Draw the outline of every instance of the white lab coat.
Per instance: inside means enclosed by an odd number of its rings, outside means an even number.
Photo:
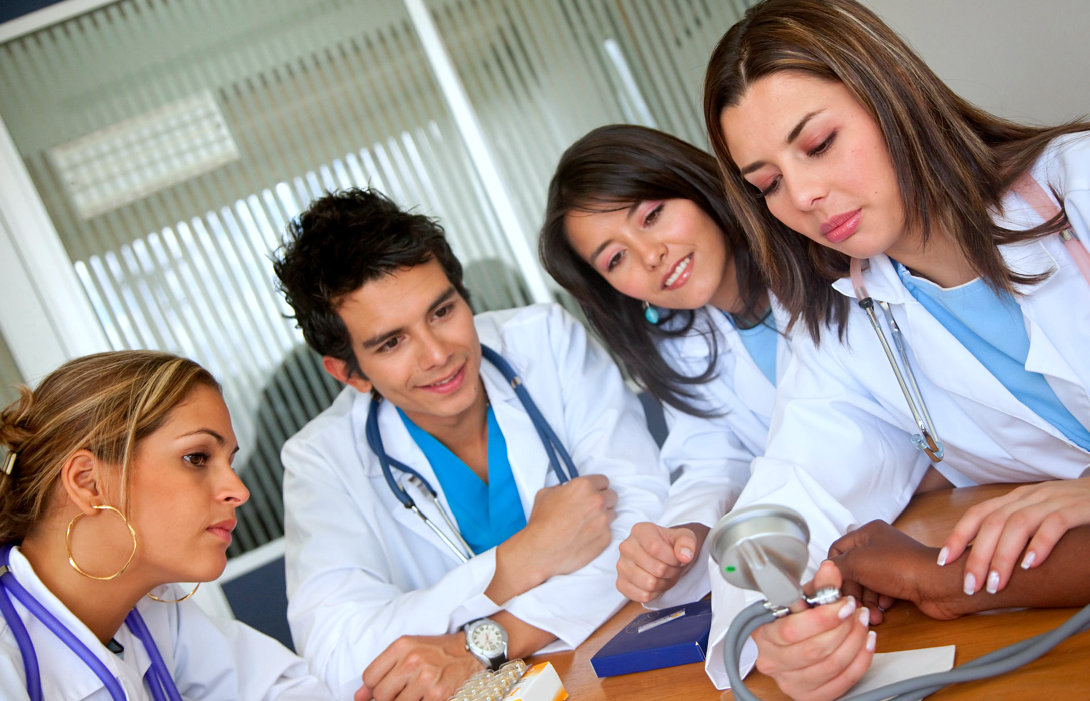
[[[439,635],[456,631],[467,622],[501,610],[484,593],[494,574],[495,548],[479,554],[463,565],[420,519],[395,499],[363,434],[371,397],[346,387],[330,407],[284,445],[288,616],[296,646],[338,694],[351,694],[368,664],[400,635]],[[558,648],[578,645],[625,602],[615,588],[617,546],[637,521],[657,519],[669,485],[638,400],[626,388],[611,359],[588,338],[582,326],[555,304],[477,315],[479,340],[501,354],[520,374],[531,396],[570,454],[581,474],[604,473],[618,496],[612,544],[592,562],[574,573],[556,577],[511,600],[503,608],[520,619],[559,637]],[[484,360],[480,372],[506,443],[524,514],[528,518],[538,489],[558,483],[539,438],[514,391],[494,366]],[[441,494],[441,486],[426,458],[411,438],[395,410],[385,406],[378,420],[387,454],[418,470]],[[444,522],[432,503],[414,494],[418,507],[445,530]]]
[[[305,663],[278,642],[235,620],[211,619],[192,600],[176,603],[163,603],[144,598],[137,606],[182,697],[190,700],[249,701],[312,701],[332,698],[325,684],[309,673]],[[152,695],[142,679],[151,663],[143,643],[123,624],[115,638],[125,649],[121,658],[108,651],[91,631],[46,588],[16,546],[10,555],[11,570],[20,584],[84,643],[119,680],[130,701],[150,700]],[[91,669],[13,596],[8,595],[26,628],[37,654],[44,700],[110,700],[110,693]],[[28,698],[22,654],[6,621],[0,616],[0,698],[10,701]],[[176,598],[185,594],[172,584],[155,591],[162,598]]]
[[[872,519],[894,520],[904,508],[931,463],[910,442],[910,434],[917,432],[906,401],[864,311],[853,303],[845,343],[837,343],[835,330],[826,333],[819,349],[803,334],[795,334],[794,358],[781,383],[765,457],[754,460],[751,478],[735,506],[776,502],[799,510],[808,522],[811,536],[808,579],[835,539]],[[958,486],[980,483],[1011,483],[1080,477],[1090,464],[1090,455],[1020,402],[907,291],[886,255],[872,258],[863,280],[872,298],[887,301],[907,341],[915,375],[946,453],[938,468]],[[1028,275],[1056,271],[1041,284],[1019,286],[1015,296],[1022,308],[1030,343],[1026,368],[1043,374],[1062,403],[1083,424],[1090,427],[1090,288],[1056,235],[1000,248],[1008,267]],[[1085,244],[1090,236],[1090,136],[1084,133],[1055,139],[1031,170],[1041,187],[1061,193],[1072,229]],[[756,597],[724,583],[712,563],[713,599],[712,652],[707,656],[707,671],[720,689],[727,685],[720,642],[733,616]],[[1029,205],[1010,192],[1004,197],[1002,226],[1025,230],[1043,221]],[[840,279],[833,287],[854,300],[850,279]],[[751,645],[745,661],[748,670],[756,649]]]
[[[688,414],[668,405],[663,406],[669,433],[661,448],[661,461],[668,474],[680,473],[671,486],[660,524],[667,527],[696,522],[711,527],[734,503],[749,477],[751,460],[764,452],[776,389],[753,360],[737,330],[719,309],[709,305],[699,311],[690,332],[681,337],[665,339],[658,348],[672,368],[687,376],[697,376],[706,371],[711,359],[712,350],[709,334],[715,334],[716,374],[707,383],[685,387],[695,394],[693,405],[718,414],[706,418]],[[647,608],[663,608],[700,599],[711,590],[705,567],[694,566],[667,592],[647,604]],[[776,362],[777,378],[781,377],[791,355],[791,339],[783,333],[788,321],[785,311],[773,297],[771,305],[777,331]],[[707,552],[705,548],[695,561],[700,563]]]

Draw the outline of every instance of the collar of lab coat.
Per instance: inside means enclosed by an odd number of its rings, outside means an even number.
[[[385,401],[378,405],[380,412],[378,421],[384,447],[390,456],[417,470],[435,485],[435,475],[422,450],[416,444],[393,406],[384,407]],[[372,456],[366,437],[366,423],[371,404],[371,394],[356,392],[351,412],[355,444],[360,452],[360,461],[367,475],[372,477],[381,475],[381,467],[377,459]],[[516,405],[521,409],[521,404],[511,385],[505,380],[501,372],[486,360],[482,359],[480,375],[490,401],[494,408],[499,404]],[[396,469],[393,474],[398,477]]]
[[[1055,312],[1057,300],[1051,298],[1080,274],[1065,256],[1064,244],[1055,235],[999,247],[1001,254],[1011,270],[1024,275],[1053,274],[1038,284],[1015,286],[1026,321],[1030,344],[1025,366],[1028,370],[1071,383],[1072,392],[1060,390],[1068,407],[1077,412],[1087,402],[1085,390],[1077,390],[1084,384],[1079,376],[1087,376],[1088,368],[1075,369],[1071,363],[1087,363],[1079,358],[1065,358],[1049,335],[1064,332],[1072,323],[1064,322],[1058,325]],[[988,400],[1008,413],[1054,433],[1054,429],[1016,399],[972,357],[970,352],[950,337],[952,342],[921,356],[914,356],[924,373],[950,392],[971,398],[984,388],[994,386],[994,396]],[[948,333],[912,296],[901,280],[891,260],[885,254],[871,258],[869,268],[862,273],[869,296],[896,305],[903,305],[904,316],[899,320],[910,346],[913,338],[921,337],[921,332],[931,339],[948,337]],[[849,278],[841,278],[832,285],[841,293],[853,299],[855,295]],[[853,303],[853,313],[861,313]],[[968,380],[967,372],[972,373],[973,381]]]
[[[1057,256],[1064,254],[1063,245],[1055,235],[1014,244],[1000,246],[1000,252],[1007,266],[1015,273],[1024,276],[1036,276],[1046,274],[1060,268],[1061,262]],[[883,253],[868,259],[869,267],[861,273],[869,296],[893,304],[902,304],[911,296],[901,280],[891,259]],[[849,277],[842,277],[833,283],[834,289],[853,300],[856,296]],[[1015,293],[1021,296],[1030,296],[1051,281],[1051,277],[1038,284],[1015,285]]]
[[[105,688],[94,672],[51,631],[11,596],[18,613],[26,626],[34,645],[40,668],[44,698],[84,699]],[[16,546],[12,549],[10,561],[12,571],[19,583],[102,661],[115,677],[121,676],[119,662],[113,653],[109,652],[83,622],[74,615],[39,579],[29,562]],[[127,627],[123,625],[117,637],[124,640],[127,665],[131,669],[127,677],[137,673],[141,680],[150,666],[150,660],[140,644],[135,638],[129,639]]]
[[[549,469],[548,459],[530,420],[514,390],[499,370],[485,359],[481,364],[481,377],[499,425],[505,436],[513,474],[525,514],[529,514],[537,491],[545,484],[545,471]],[[388,454],[419,472],[437,492],[439,500],[449,515],[452,511],[435,473],[423,452],[414,441],[393,407],[384,407],[379,416],[379,428]],[[371,452],[366,440],[365,427],[371,400],[370,394],[357,393],[352,410],[354,439],[365,474],[375,482],[381,482],[380,490],[388,491],[379,462]],[[395,500],[391,499],[390,513],[395,520],[430,542],[435,542],[446,557],[455,558],[421,520]],[[432,502],[421,498],[410,490],[418,509],[443,530],[449,530]],[[508,358],[520,376],[522,372],[517,363]],[[400,480],[400,471],[393,469],[394,478]]]
[[[702,309],[697,311],[694,326],[686,336],[668,340],[677,356],[686,365],[681,370],[690,374],[701,374],[709,364],[711,351],[708,335],[715,334],[716,348],[718,355],[717,374],[729,376],[731,385],[745,404],[754,411],[764,416],[770,416],[775,388],[751,358],[742,341],[737,330],[720,310],[712,305],[707,305]],[[787,313],[774,296],[769,297],[778,335],[776,347],[777,351],[776,372],[781,377],[790,357],[790,340],[784,333],[789,320]]]
[[[722,344],[726,343],[726,350],[733,349],[733,344],[741,343],[736,330],[721,310],[710,304],[697,311],[694,325],[688,334],[679,338],[670,339],[666,342],[674,345],[678,356],[687,360],[707,360],[710,354],[707,333],[715,333],[722,354],[724,348]],[[777,347],[782,350],[783,333],[789,321],[788,315],[775,296],[770,295],[770,303],[777,330],[782,334]]]

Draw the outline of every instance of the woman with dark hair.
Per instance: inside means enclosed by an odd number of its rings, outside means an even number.
[[[635,381],[663,403],[669,428],[660,459],[670,474],[680,471],[659,524],[639,523],[621,546],[617,588],[631,599],[665,605],[693,600],[708,592],[707,575],[702,565],[676,585],[699,551],[710,526],[731,506],[747,478],[750,460],[764,449],[777,377],[789,358],[790,344],[781,332],[786,320],[768,291],[748,246],[723,201],[715,160],[707,153],[671,135],[635,125],[615,125],[596,128],[569,147],[560,160],[550,185],[539,249],[545,268],[580,304],[588,320]]]
[[[934,557],[940,565],[873,572],[860,585],[865,609],[853,616],[854,602],[814,609],[764,627],[755,636],[764,666],[792,696],[829,699],[842,693],[868,666],[875,639],[866,629],[895,596],[936,590],[956,570],[959,591],[941,594],[958,600],[946,614],[1003,606],[1071,604],[1078,593],[1037,570],[1066,531],[1090,522],[1090,371],[1090,257],[1081,241],[1090,236],[1090,123],[1032,127],[997,118],[960,99],[874,14],[853,0],[765,0],[726,33],[711,57],[705,83],[705,117],[732,212],[746,229],[776,297],[808,333],[795,335],[795,357],[782,382],[768,445],[738,503],[777,502],[800,509],[809,523],[814,564],[837,538],[866,520],[896,518],[933,464],[956,484],[1045,481],[969,510]],[[716,616],[729,619],[743,595],[716,590]],[[815,581],[840,580],[836,569],[826,566]]]

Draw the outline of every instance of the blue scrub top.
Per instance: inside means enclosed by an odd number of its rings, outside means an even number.
[[[483,482],[471,468],[434,437],[416,425],[398,408],[398,413],[414,441],[420,447],[436,475],[462,536],[477,555],[498,545],[526,526],[526,520],[517,486],[514,481],[505,441],[490,405],[487,411],[488,458],[488,483]]]
[[[769,312],[761,322],[755,326],[747,329],[738,328],[730,314],[723,312],[730,323],[734,326],[740,337],[744,346],[757,366],[772,384],[776,386],[776,369],[778,333],[775,324],[775,317]]]
[[[1043,375],[1024,368],[1030,346],[1022,310],[1013,296],[1005,291],[993,291],[981,278],[947,290],[930,281],[913,275],[904,265],[895,261],[897,272],[909,292],[938,321],[1021,402],[1083,449],[1090,450],[1090,431],[1078,421],[1060,401]]]

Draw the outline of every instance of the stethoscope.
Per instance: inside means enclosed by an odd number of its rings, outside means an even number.
[[[934,462],[941,462],[944,454],[944,446],[938,435],[918,385],[907,354],[907,344],[887,302],[878,300],[877,304],[882,310],[900,359],[899,364],[874,309],[876,300],[869,296],[862,279],[863,262],[853,257],[850,263],[850,278],[859,305],[866,313],[873,327],[908,405],[920,433],[911,435],[911,441],[916,448],[923,451]],[[1043,189],[1027,172],[1018,178],[1012,186],[1013,190],[1036,210],[1041,217],[1047,221],[1060,214],[1059,207],[1046,195]],[[1066,228],[1058,234],[1084,278],[1090,285],[1090,254],[1070,229]]]
[[[365,428],[366,439],[370,449],[378,458],[385,480],[396,498],[407,508],[414,512],[446,545],[463,563],[474,557],[474,553],[439,500],[437,492],[421,474],[407,465],[389,456],[385,451],[378,423],[378,416],[381,397],[372,397]],[[566,449],[536,405],[513,367],[494,350],[482,344],[482,356],[491,362],[500,372],[513,389],[530,418],[548,456],[550,466],[561,484],[578,476],[578,472]],[[434,504],[454,536],[453,540],[419,509],[409,493],[393,476],[391,466],[406,474],[404,479],[426,495]]]
[[[862,262],[857,258],[852,257],[850,264],[850,276],[859,306],[865,311],[886,355],[915,422],[920,432],[911,436],[911,441],[916,448],[923,451],[934,462],[941,462],[944,454],[944,447],[938,435],[918,385],[907,354],[907,344],[901,331],[892,314],[888,302],[878,300],[877,304],[882,310],[905,372],[895,356],[875,311],[875,300],[869,296],[862,280]]]
[[[32,701],[43,701],[39,666],[36,653],[28,632],[10,599],[9,592],[87,665],[101,681],[115,701],[125,701],[127,696],[120,683],[103,662],[71,631],[18,582],[10,568],[11,544],[0,549],[0,609],[17,642],[22,657],[28,694]],[[143,643],[151,662],[144,679],[155,701],[183,701],[180,694],[141,615],[135,608],[126,616],[125,622],[130,629]]]

